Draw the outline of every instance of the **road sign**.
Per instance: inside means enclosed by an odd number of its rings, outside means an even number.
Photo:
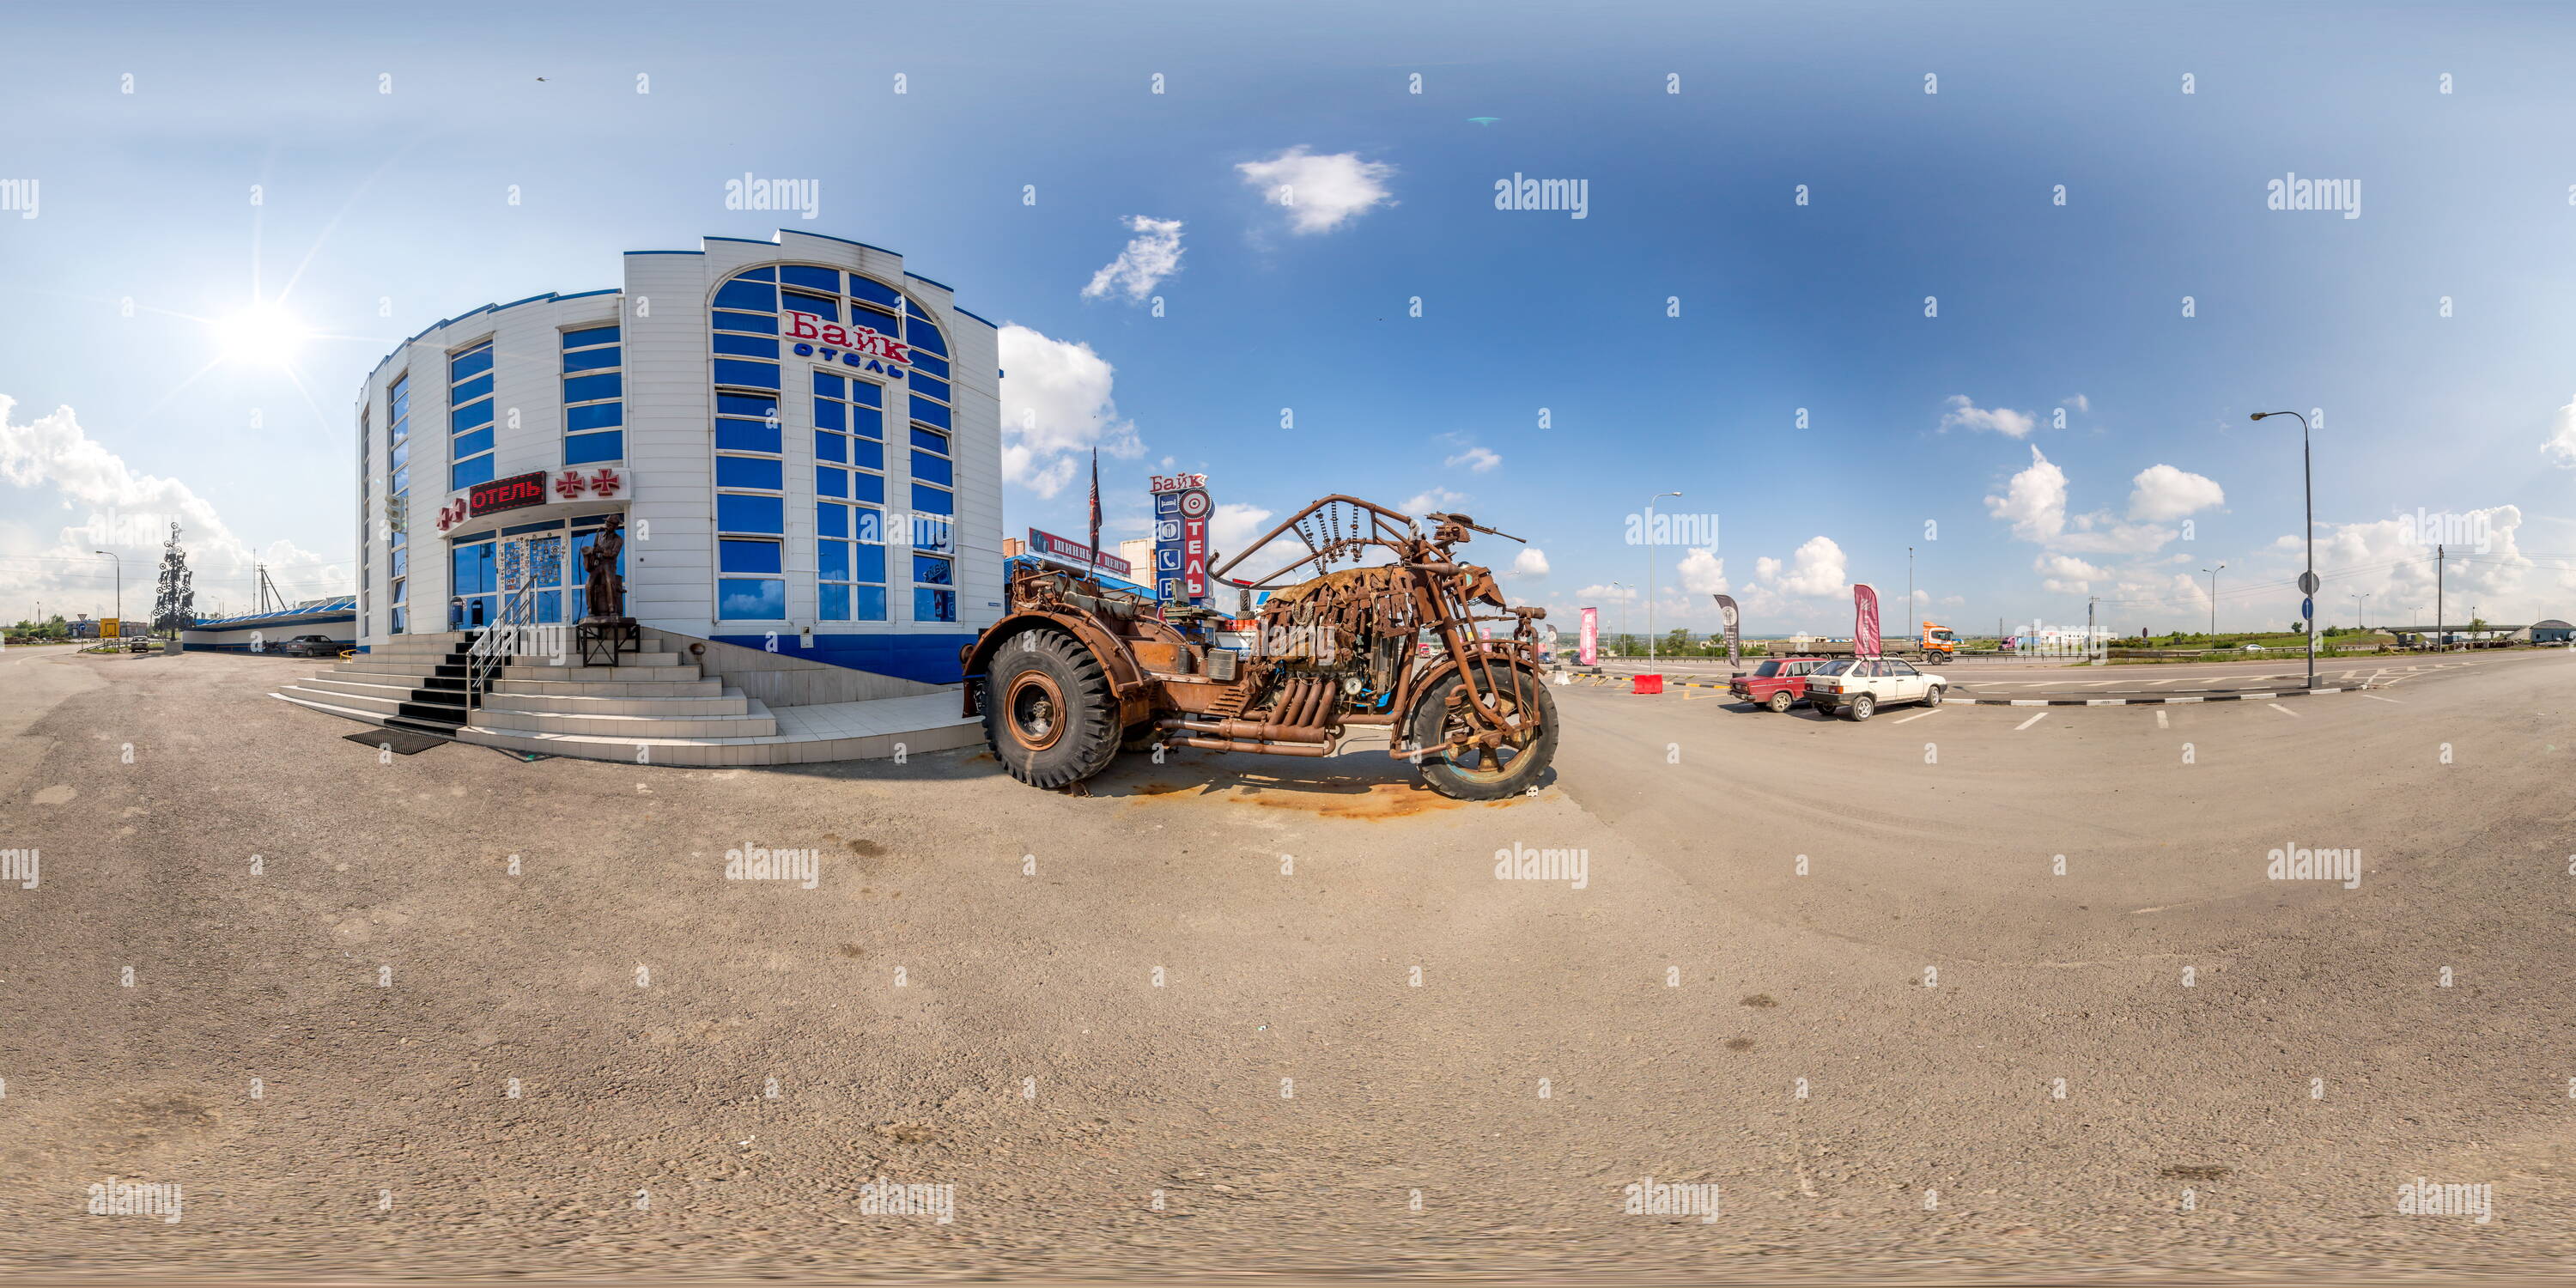
[[[2302,606],[2302,614],[2303,620],[2313,621],[2314,617],[2313,599],[2303,599]]]
[[[100,639],[105,640],[116,640],[121,638],[121,619],[114,617],[105,617],[100,619]]]
[[[2304,596],[2313,596],[2321,588],[2321,580],[2311,571],[2302,573],[2297,583]]]

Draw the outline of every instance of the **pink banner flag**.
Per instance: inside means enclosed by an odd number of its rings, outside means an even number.
[[[1881,654],[1880,612],[1877,594],[1872,586],[1860,582],[1854,586],[1856,620],[1853,647],[1854,657],[1875,657]]]

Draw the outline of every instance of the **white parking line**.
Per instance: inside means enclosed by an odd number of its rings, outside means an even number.
[[[2267,703],[2271,708],[2284,714],[2297,718],[2297,713],[2277,703]]]
[[[2403,704],[2397,700],[2385,698],[2370,694],[2361,694],[2360,696],[2374,700],[2396,704]]]
[[[2047,717],[2050,712],[2042,711],[2016,727],[2016,731],[2025,730]]]
[[[1892,722],[1898,724],[1906,723],[1938,713],[1941,708],[1937,707],[1932,707],[1926,710]]]
[[[2166,729],[2170,727],[2167,713],[2161,705],[2155,711],[2156,722],[2159,729]]]

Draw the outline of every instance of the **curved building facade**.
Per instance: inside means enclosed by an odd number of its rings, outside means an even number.
[[[957,307],[949,287],[905,271],[900,255],[860,243],[785,230],[769,241],[706,237],[698,250],[628,252],[622,289],[532,297],[437,323],[388,356],[370,377],[358,413],[361,565],[356,627],[360,646],[498,621],[504,605],[525,594],[538,622],[571,622],[583,615],[581,555],[613,517],[623,521],[627,614],[647,626],[921,681],[956,681],[958,649],[1000,613],[1002,557],[997,341],[994,325]]]

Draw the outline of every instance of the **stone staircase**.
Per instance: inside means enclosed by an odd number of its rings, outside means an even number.
[[[513,656],[493,671],[479,700],[468,706],[466,656],[473,632],[401,637],[315,677],[284,686],[272,695],[299,706],[375,725],[421,731],[514,751],[641,764],[712,766],[799,763],[890,755],[898,741],[913,752],[946,749],[981,741],[978,728],[958,715],[954,693],[786,708],[793,718],[784,722],[760,700],[701,674],[700,667],[659,640],[646,639],[641,652],[621,654],[615,667],[584,667],[573,652],[561,657]]]

